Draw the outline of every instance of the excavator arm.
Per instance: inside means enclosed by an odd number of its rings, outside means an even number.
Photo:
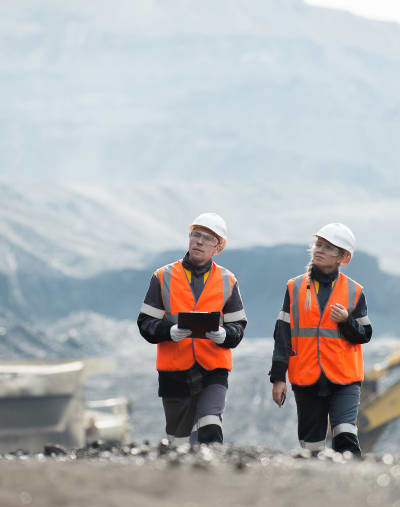
[[[400,367],[400,350],[388,356],[385,361],[374,365],[372,369],[368,370],[365,375],[365,379],[361,391],[361,401],[359,410],[358,423],[360,444],[365,452],[370,451],[388,423],[396,418],[400,417],[400,380],[382,392],[378,392],[378,381],[386,375],[394,368]]]
[[[391,370],[396,367],[400,367],[400,350],[389,355],[386,360],[380,363],[375,364],[372,369],[368,370],[365,374],[365,380],[367,383],[377,381],[384,376]]]
[[[360,406],[359,415],[359,429],[365,432],[370,431],[380,426],[384,425],[400,416],[400,381],[395,384],[379,395],[366,406]]]

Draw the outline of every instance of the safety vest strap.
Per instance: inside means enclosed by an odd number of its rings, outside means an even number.
[[[174,265],[174,262],[165,266],[158,271],[162,271],[162,276],[160,279],[162,297],[165,310],[167,319],[171,312],[170,290],[171,280],[171,276]]]
[[[299,324],[300,320],[299,309],[299,296],[300,288],[306,275],[300,275],[294,279],[292,286],[292,292],[291,296],[292,306],[292,336],[298,336],[299,332]]]
[[[358,302],[361,292],[361,286],[357,284],[356,283],[355,281],[348,277],[347,276],[348,290],[348,305],[347,307],[350,314],[355,308]]]
[[[227,269],[221,266],[217,265],[216,265],[221,271],[222,278],[223,292],[223,306],[224,306],[231,295],[234,282],[234,275]]]

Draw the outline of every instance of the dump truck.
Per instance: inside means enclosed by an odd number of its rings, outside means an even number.
[[[69,449],[83,447],[95,439],[119,441],[124,444],[130,437],[132,428],[129,422],[129,401],[123,397],[87,402],[84,398],[84,383],[88,376],[111,371],[115,368],[114,360],[95,358],[80,360],[70,360],[38,361],[34,360],[16,361],[0,361],[0,454],[21,450],[32,453],[42,452],[46,444],[57,444]]]

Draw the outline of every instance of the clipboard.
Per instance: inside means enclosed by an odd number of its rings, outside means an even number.
[[[220,318],[220,312],[197,312],[178,312],[178,327],[184,329],[190,329],[192,333],[190,337],[203,339],[207,339],[204,332],[210,331],[214,331],[218,330],[219,326]]]

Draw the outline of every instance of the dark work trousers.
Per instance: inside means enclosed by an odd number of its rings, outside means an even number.
[[[211,384],[195,395],[181,398],[162,398],[166,422],[166,431],[169,441],[176,444],[185,443],[202,443],[223,442],[222,423],[222,416],[225,405],[226,394],[227,390],[225,386],[217,384]]]
[[[332,433],[332,448],[339,452],[349,451],[359,456],[361,452],[358,440],[356,423],[360,398],[360,386],[356,384],[350,384],[336,389],[326,396],[322,396],[310,390],[295,390],[295,396],[298,418],[298,436],[300,445],[313,451],[322,450],[325,446],[329,417]]]

